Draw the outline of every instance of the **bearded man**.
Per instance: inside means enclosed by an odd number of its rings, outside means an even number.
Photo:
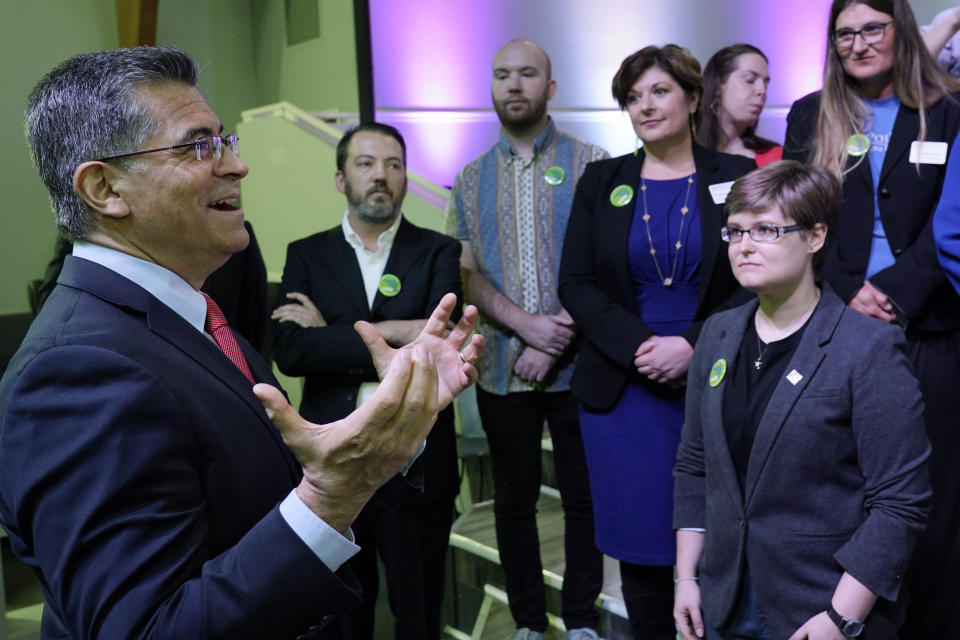
[[[340,225],[289,244],[282,282],[280,306],[275,309],[275,360],[286,375],[306,377],[300,410],[309,421],[333,422],[351,413],[376,389],[378,379],[373,360],[352,326],[360,319],[372,323],[390,345],[402,346],[417,338],[435,304],[448,292],[460,296],[459,243],[441,234],[414,226],[402,218],[401,207],[406,191],[406,147],[400,132],[388,125],[367,122],[345,133],[337,147],[336,189],[346,195],[348,207]],[[356,640],[373,639],[375,606],[378,590],[377,552],[383,558],[390,605],[396,619],[397,640],[439,640],[445,561],[455,497],[458,487],[453,408],[441,411],[414,473],[395,477],[375,493],[352,526],[360,552],[348,562],[362,586],[363,604],[339,620],[339,627],[325,630],[329,636]]]

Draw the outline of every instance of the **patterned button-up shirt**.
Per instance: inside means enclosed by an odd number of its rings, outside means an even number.
[[[447,213],[447,234],[470,243],[480,273],[511,301],[531,314],[556,314],[562,308],[557,295],[557,277],[564,235],[577,183],[587,163],[610,156],[604,149],[559,132],[551,119],[534,141],[532,161],[526,163],[517,155],[508,139],[502,133],[497,144],[464,168],[456,178]],[[556,371],[542,384],[525,381],[514,375],[513,366],[526,344],[513,332],[481,317],[477,330],[487,339],[486,348],[479,365],[479,386],[488,392],[498,394],[531,390],[568,391],[573,367],[572,357],[561,358]],[[562,169],[562,180],[557,180],[557,168]]]

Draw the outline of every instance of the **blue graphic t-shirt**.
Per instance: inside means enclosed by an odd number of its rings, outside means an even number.
[[[871,140],[868,155],[875,191],[879,183],[880,174],[896,117],[900,106],[900,99],[894,95],[890,97],[877,100],[866,100],[865,103],[871,114],[867,121],[865,135]],[[880,216],[879,201],[875,193],[874,224],[870,255],[866,273],[867,280],[874,274],[894,264],[895,260],[886,237]]]

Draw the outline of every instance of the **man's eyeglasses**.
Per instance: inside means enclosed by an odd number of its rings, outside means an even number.
[[[239,155],[239,138],[237,134],[230,134],[225,136],[211,135],[200,138],[193,142],[153,149],[119,154],[96,159],[99,162],[105,162],[110,160],[182,148],[195,147],[195,159],[199,161],[221,160],[224,142],[235,155]]]
[[[762,243],[770,243],[774,242],[783,235],[790,232],[802,230],[803,226],[798,224],[786,226],[782,226],[762,224],[750,229],[742,229],[734,227],[723,227],[721,230],[721,237],[723,241],[733,244],[740,242],[745,234],[749,234],[750,238],[755,242]]]
[[[831,35],[834,44],[838,50],[848,50],[853,47],[856,38],[859,34],[867,45],[876,44],[884,38],[886,29],[893,21],[885,22],[872,22],[867,24],[859,30],[855,30],[847,28],[842,28],[834,31]]]

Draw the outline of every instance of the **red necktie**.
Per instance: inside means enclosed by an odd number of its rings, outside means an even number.
[[[255,384],[250,368],[238,344],[229,327],[226,319],[221,310],[214,300],[206,294],[203,294],[207,305],[207,313],[205,323],[205,330],[211,334],[223,352],[251,382]]]

